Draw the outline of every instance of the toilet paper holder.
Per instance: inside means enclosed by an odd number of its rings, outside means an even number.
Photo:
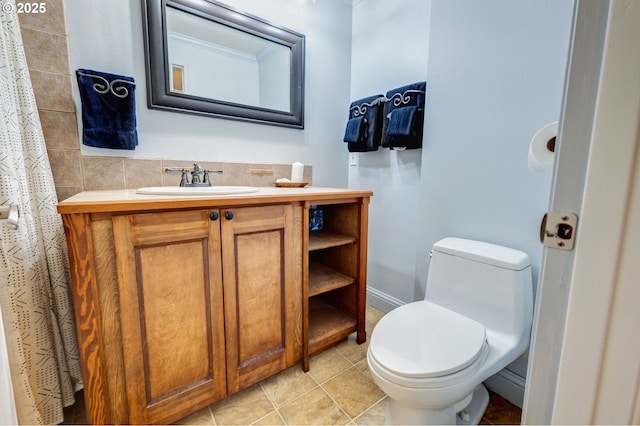
[[[558,122],[552,122],[539,129],[532,138],[529,144],[528,157],[528,166],[530,171],[539,171],[548,170],[554,164],[558,130]]]

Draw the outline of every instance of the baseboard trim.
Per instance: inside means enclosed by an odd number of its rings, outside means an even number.
[[[372,306],[384,312],[389,312],[394,309],[405,304],[406,303],[389,295],[381,291],[374,288],[368,287],[367,290],[367,303]]]
[[[522,408],[524,399],[525,385],[525,379],[507,369],[504,369],[499,372],[485,381],[484,383],[487,388],[499,395],[518,407]]]

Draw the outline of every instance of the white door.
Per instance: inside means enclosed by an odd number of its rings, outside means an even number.
[[[529,424],[549,424],[638,423],[640,419],[640,341],[637,330],[640,323],[640,311],[637,307],[640,296],[640,195],[640,3],[633,0],[616,0],[597,2],[579,0],[576,4],[575,27],[568,73],[558,155],[551,206],[554,211],[578,212],[580,216],[575,253],[547,249],[544,256],[525,399],[523,422]],[[582,161],[588,153],[588,162]]]

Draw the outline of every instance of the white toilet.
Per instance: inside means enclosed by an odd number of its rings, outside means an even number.
[[[512,362],[528,348],[532,321],[533,291],[529,256],[523,252],[487,243],[456,238],[446,238],[434,244],[424,300],[403,305],[387,314],[378,322],[371,336],[367,356],[368,364],[374,381],[389,397],[386,424],[478,424],[488,404],[488,393],[482,382]]]

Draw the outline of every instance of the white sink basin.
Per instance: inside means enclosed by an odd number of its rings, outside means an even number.
[[[259,189],[255,187],[245,186],[222,186],[200,187],[190,187],[168,186],[162,187],[144,187],[136,189],[138,194],[149,195],[160,195],[183,196],[212,196],[223,195],[242,194],[258,192]]]

